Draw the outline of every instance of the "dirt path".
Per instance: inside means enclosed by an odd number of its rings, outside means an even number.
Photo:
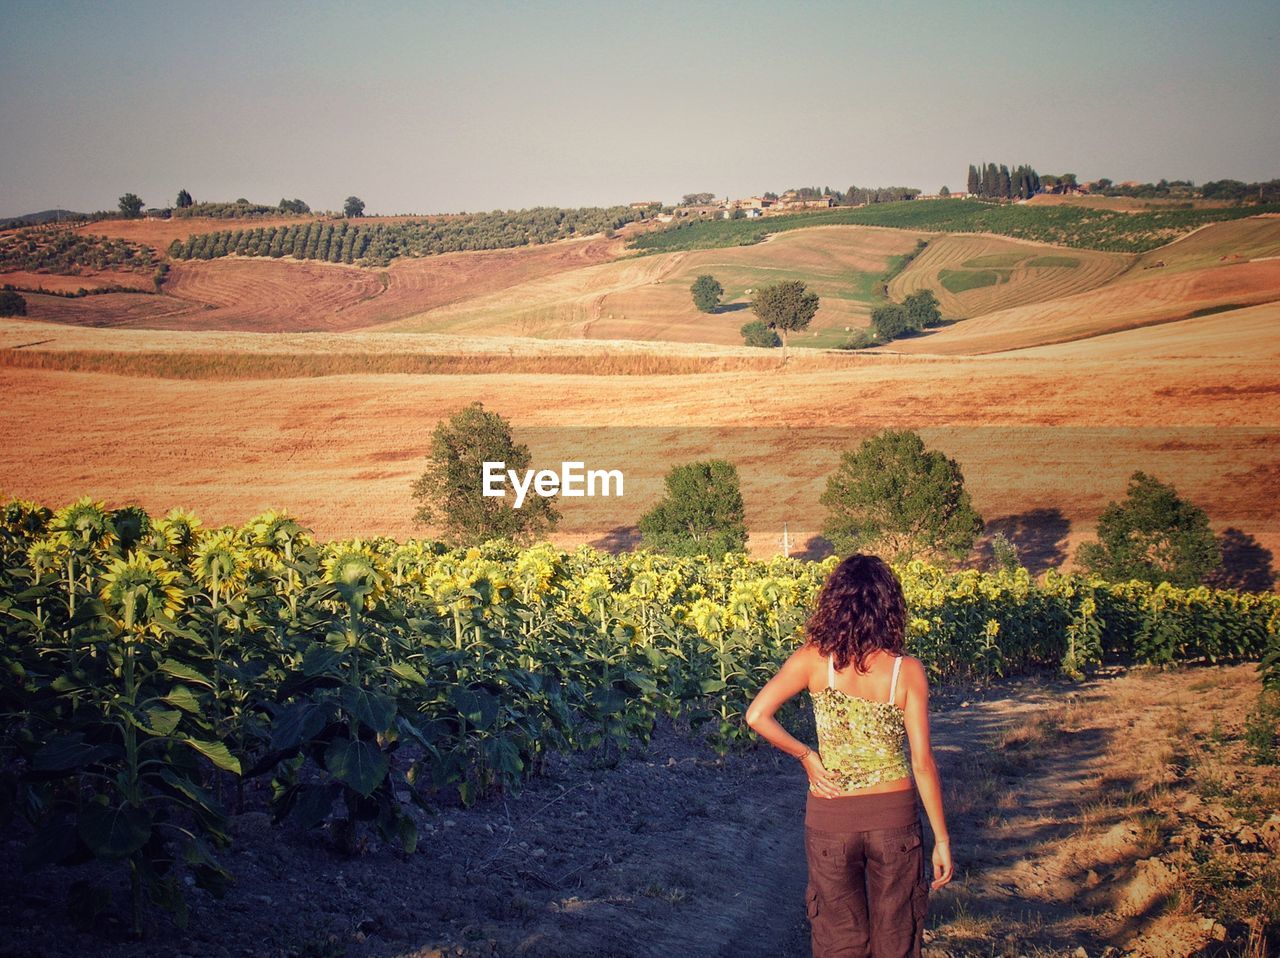
[[[191,891],[191,929],[183,935],[159,922],[141,947],[123,938],[122,908],[108,913],[91,933],[75,932],[61,906],[71,880],[95,876],[83,870],[22,874],[16,863],[23,837],[9,830],[0,856],[0,956],[125,955],[437,958],[659,958],[810,958],[809,935],[803,908],[805,779],[798,765],[767,745],[721,762],[705,747],[661,721],[651,742],[610,768],[591,755],[553,756],[546,774],[517,795],[491,797],[469,810],[448,806],[422,819],[420,852],[408,858],[375,845],[355,860],[338,856],[321,831],[307,835],[273,828],[260,810],[234,817],[235,846],[223,859],[237,880],[222,902]],[[1028,678],[977,689],[934,692],[932,725],[958,867],[956,881],[930,898],[926,957],[1017,956],[1188,955],[1222,937],[1244,934],[1226,911],[1204,913],[1192,859],[1176,857],[1202,839],[1237,874],[1261,874],[1265,826],[1241,824],[1250,809],[1280,806],[1280,776],[1274,766],[1252,767],[1231,752],[1259,688],[1253,665],[1162,671],[1141,669],[1079,683]],[[812,744],[812,717],[806,715],[793,729]],[[1208,795],[1242,795],[1239,809],[1199,795]],[[114,884],[123,902],[121,874],[99,873]]]

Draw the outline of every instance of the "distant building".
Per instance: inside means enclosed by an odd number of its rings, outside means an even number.
[[[755,207],[746,207],[744,211],[746,218],[758,218],[764,215],[762,209]]]
[[[700,205],[681,206],[676,209],[677,214],[683,217],[696,216],[718,216],[721,212],[723,207],[719,205],[706,204]]]
[[[834,199],[829,196],[816,199],[805,200],[795,199],[786,199],[787,194],[783,194],[783,199],[779,202],[778,206],[785,209],[795,209],[828,208],[834,206]],[[794,197],[794,191],[791,191]]]
[[[629,209],[647,209],[653,207],[660,208],[663,204],[659,201],[637,201],[629,204]]]
[[[673,213],[657,213],[655,219],[659,222],[664,223],[668,223],[674,220],[675,217]]]

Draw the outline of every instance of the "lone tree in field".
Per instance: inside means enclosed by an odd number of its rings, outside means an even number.
[[[969,552],[983,527],[982,517],[973,509],[958,463],[939,452],[926,449],[920,436],[913,431],[885,430],[864,441],[857,450],[845,452],[835,473],[831,475],[820,501],[829,509],[822,531],[838,553],[872,551],[894,563],[917,558],[936,560],[962,558]]]
[[[356,196],[352,195],[347,198],[344,203],[344,215],[349,218],[363,215],[365,205],[363,200]]]
[[[757,289],[753,295],[751,306],[758,318],[770,328],[778,331],[782,339],[784,362],[787,356],[788,337],[790,333],[806,329],[812,320],[819,306],[819,298],[815,293],[808,292],[803,282],[794,280],[781,282]]]
[[[15,290],[7,289],[0,290],[0,316],[25,316],[27,312],[25,298]]]
[[[181,188],[177,195],[175,203],[175,207],[184,209],[193,206],[194,201],[190,193],[185,188]]]
[[[706,555],[718,559],[731,551],[745,550],[747,538],[744,507],[736,468],[725,460],[710,460],[679,465],[672,468],[665,478],[667,494],[654,508],[640,519],[639,524],[643,545],[647,548],[677,556]]]
[[[118,203],[120,211],[125,218],[136,218],[140,216],[145,204],[143,200],[134,193],[130,192],[120,196]]]
[[[1197,586],[1222,563],[1221,547],[1210,528],[1207,514],[1200,508],[1180,498],[1174,488],[1139,470],[1131,475],[1125,501],[1111,501],[1098,519],[1097,542],[1083,543],[1077,551],[1077,563],[1112,581],[1140,580],[1154,584],[1166,581],[1176,586]]]
[[[515,470],[520,474],[530,467],[531,458],[527,445],[514,443],[508,422],[499,414],[487,411],[477,400],[436,426],[432,438],[427,469],[413,485],[413,497],[421,502],[414,521],[439,528],[445,540],[460,546],[475,545],[492,538],[506,538],[521,544],[552,530],[560,517],[549,499],[530,491],[519,509],[514,508],[510,488],[504,497],[483,496],[483,462],[504,461],[506,470]]]
[[[695,307],[700,311],[713,314],[718,308],[724,291],[722,286],[710,273],[698,276],[690,288]]]

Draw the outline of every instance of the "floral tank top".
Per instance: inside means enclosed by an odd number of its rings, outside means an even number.
[[[828,657],[828,687],[811,695],[817,732],[819,758],[844,792],[906,777],[911,774],[904,753],[905,726],[903,712],[894,703],[901,656],[895,658],[888,701],[877,701],[849,694],[833,687],[834,669],[832,660]]]

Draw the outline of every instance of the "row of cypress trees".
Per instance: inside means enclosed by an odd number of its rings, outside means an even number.
[[[1019,165],[1011,171],[1009,167],[1002,164],[986,163],[968,166],[967,189],[970,194],[990,198],[1026,198],[1041,191],[1040,175],[1030,165]]]

